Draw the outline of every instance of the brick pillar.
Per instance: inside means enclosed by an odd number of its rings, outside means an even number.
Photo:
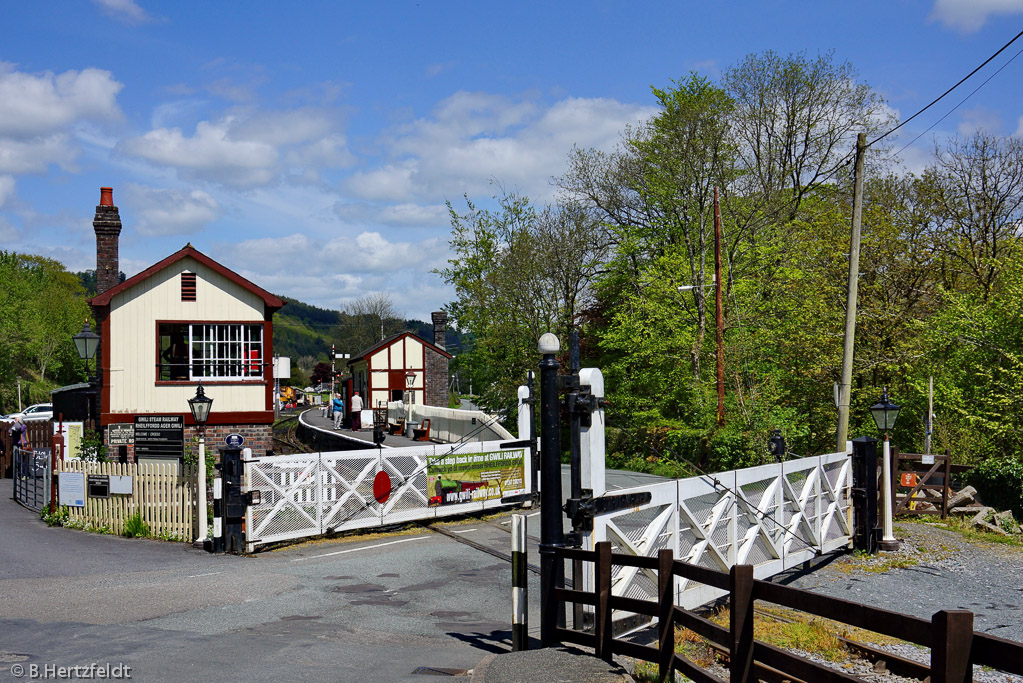
[[[431,313],[434,329],[434,337],[433,341],[435,345],[442,349],[446,349],[446,324],[447,316],[445,312],[441,311]]]
[[[122,226],[118,208],[112,202],[112,188],[104,187],[101,191],[101,202],[96,208],[96,212],[93,223],[96,236],[97,258],[96,268],[97,286],[97,294],[101,294],[117,285],[119,281],[119,265],[118,242]]]
[[[426,389],[424,398],[427,405],[442,407],[446,407],[448,402],[448,377],[449,363],[447,357],[432,350],[425,349],[425,359]],[[441,349],[445,348],[447,314],[441,311],[431,313],[434,329],[434,345]]]

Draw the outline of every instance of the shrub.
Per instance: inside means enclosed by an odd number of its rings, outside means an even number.
[[[125,524],[123,535],[129,538],[138,537],[146,537],[150,536],[150,527],[142,518],[140,513],[137,512],[129,517]]]
[[[70,517],[69,509],[65,506],[60,506],[51,514],[48,507],[44,507],[41,512],[41,519],[49,526],[68,526],[68,522]]]
[[[1016,519],[1023,519],[1023,458],[1009,456],[986,459],[964,475],[964,479],[977,490],[985,504],[1000,510],[1011,510]]]

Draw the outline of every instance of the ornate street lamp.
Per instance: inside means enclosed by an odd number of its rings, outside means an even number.
[[[893,429],[901,407],[890,402],[887,392],[887,386],[885,386],[880,401],[869,408],[878,429],[884,433],[883,448],[882,481],[883,531],[882,539],[877,546],[882,550],[889,551],[898,549],[899,544],[893,533],[893,515],[891,455],[890,451],[889,432]]]
[[[88,375],[88,360],[93,359],[96,355],[101,338],[91,330],[88,320],[85,320],[82,331],[72,337],[77,353],[86,363],[86,369]],[[99,391],[98,386],[91,386],[86,395],[88,413],[87,417],[89,430],[95,429],[95,424],[93,420],[93,408],[95,397],[94,392]],[[94,380],[90,379],[88,384],[92,385]]]
[[[206,469],[205,452],[205,428],[209,415],[213,399],[206,396],[200,380],[196,395],[188,401],[189,407],[199,432],[198,479],[197,487],[198,499],[197,509],[198,521],[198,535],[195,543],[201,543],[206,539],[207,531]]]

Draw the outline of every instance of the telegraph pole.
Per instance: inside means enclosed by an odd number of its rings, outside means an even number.
[[[718,398],[717,409],[717,424],[719,428],[724,426],[724,397],[723,316],[722,287],[721,260],[721,222],[718,189],[715,185],[714,192],[714,244],[715,266],[715,284],[716,345],[717,349],[716,357],[717,391]]]
[[[853,362],[858,289],[858,279],[863,191],[864,161],[866,146],[866,133],[860,133],[857,138],[855,166],[852,222],[849,267],[846,320],[845,324],[842,375],[839,394],[837,441],[837,450],[843,451],[847,445],[852,368]]]

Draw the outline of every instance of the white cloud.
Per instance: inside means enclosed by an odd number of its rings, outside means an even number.
[[[202,190],[183,191],[146,187],[129,183],[123,189],[125,207],[131,208],[135,218],[135,228],[138,233],[149,236],[186,235],[196,233],[206,225],[219,217],[221,213],[220,207],[214,198]]]
[[[1015,137],[1023,137],[1023,116],[1020,116],[1018,120],[1018,125],[1016,130],[1013,135]]]
[[[9,175],[0,175],[0,209],[4,206],[9,197],[13,196],[14,192],[15,182],[13,177]]]
[[[122,116],[115,100],[123,85],[112,78],[109,72],[97,69],[71,70],[58,74],[48,72],[33,74],[17,71],[14,64],[0,62],[0,173],[19,174],[44,172],[50,164],[57,164],[66,169],[71,167],[80,150],[72,138],[74,128],[92,122],[119,120]]]
[[[175,169],[185,177],[198,178],[241,187],[256,187],[275,183],[286,168],[296,168],[301,171],[350,166],[354,161],[348,149],[345,136],[338,131],[339,123],[326,111],[304,108],[287,111],[238,110],[215,121],[200,121],[191,135],[186,135],[179,127],[161,127],[122,142],[120,148],[125,154],[137,156],[153,164]]]
[[[959,135],[968,137],[980,131],[986,131],[991,133],[995,133],[1001,129],[1002,125],[998,113],[984,107],[975,107],[975,108],[961,112],[960,121],[956,128]]]
[[[447,208],[443,205],[425,205],[410,203],[379,205],[361,202],[343,203],[339,202],[334,206],[335,214],[347,223],[364,224],[375,224],[391,226],[434,227],[447,224],[448,216]]]
[[[553,195],[548,179],[564,170],[565,158],[574,145],[610,149],[616,144],[623,128],[654,115],[655,108],[623,104],[613,100],[597,98],[567,98],[545,108],[532,101],[514,101],[498,95],[460,92],[441,102],[431,118],[418,120],[401,128],[385,142],[394,161],[379,168],[353,174],[345,183],[345,188],[362,199],[402,202],[419,199],[435,202],[439,197],[456,197],[467,192],[472,195],[490,192],[488,185],[492,178],[509,189],[524,192],[538,201]]]
[[[113,18],[128,24],[139,24],[149,22],[151,18],[146,11],[137,5],[134,0],[93,0],[94,3],[102,8],[104,12]]]
[[[1023,0],[935,0],[931,15],[931,20],[938,20],[946,26],[967,33],[975,32],[981,28],[992,15],[1023,13]]]

